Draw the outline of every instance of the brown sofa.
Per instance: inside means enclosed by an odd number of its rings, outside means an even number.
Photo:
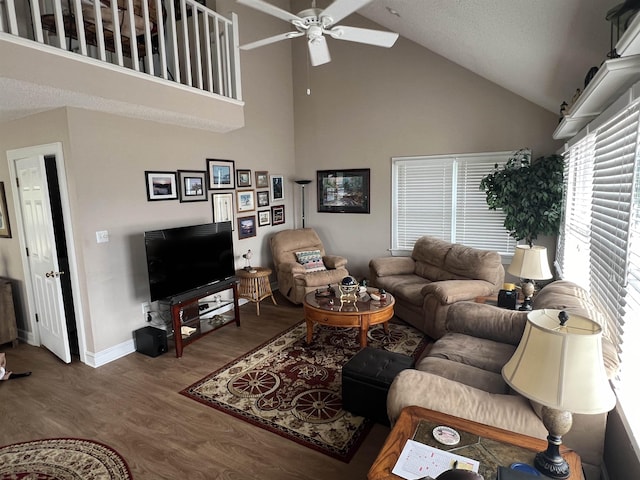
[[[502,287],[504,279],[504,270],[499,253],[446,242],[433,237],[425,236],[417,240],[410,257],[387,257],[372,259],[369,264],[371,284],[379,288],[383,288],[394,296],[396,301],[395,312],[398,317],[436,339],[445,334],[445,322],[448,308],[454,303],[494,294]]]
[[[433,344],[412,369],[401,372],[392,383],[387,399],[388,414],[391,422],[395,422],[404,406],[416,405],[535,437],[545,439],[547,432],[533,406],[527,399],[511,391],[502,378],[501,369],[513,354],[524,330],[527,312],[514,311],[472,302],[458,302],[448,309],[446,323],[447,333]],[[594,415],[574,415],[573,427],[563,440],[566,445],[576,450],[581,457],[588,480],[599,479],[607,414]],[[534,298],[534,309],[546,308],[563,310],[601,321],[586,292],[575,284],[565,281],[556,281],[543,288]],[[617,369],[617,357],[612,343],[604,338],[603,345],[605,367],[612,376]]]

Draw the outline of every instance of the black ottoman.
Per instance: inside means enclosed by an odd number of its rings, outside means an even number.
[[[372,419],[381,424],[389,425],[386,404],[389,387],[398,373],[403,370],[414,367],[414,361],[412,357],[366,346],[344,365],[342,369],[342,400],[344,409],[354,414]]]

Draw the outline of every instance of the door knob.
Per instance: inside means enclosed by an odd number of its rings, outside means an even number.
[[[50,271],[52,272],[48,272],[44,275],[48,278],[50,278],[59,277],[59,276],[64,274],[65,272],[62,271],[58,272]]]

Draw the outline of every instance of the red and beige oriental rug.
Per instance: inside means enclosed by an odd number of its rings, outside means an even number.
[[[301,322],[252,351],[235,360],[180,392],[190,398],[316,450],[347,462],[351,459],[372,425],[372,421],[350,414],[342,409],[341,392],[341,370],[343,365],[358,352],[357,329],[316,326],[312,346],[305,343],[306,325]],[[369,346],[417,357],[427,344],[424,335],[415,329],[403,323],[389,322],[390,334],[386,335],[381,325],[373,328],[368,333]]]
[[[132,476],[125,460],[113,449],[103,444],[87,440],[63,438],[57,439],[47,439],[21,443],[0,447],[0,480],[131,480]]]

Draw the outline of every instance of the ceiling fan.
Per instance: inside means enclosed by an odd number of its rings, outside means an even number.
[[[242,50],[249,50],[283,40],[294,38],[306,35],[308,42],[309,57],[312,66],[322,65],[331,61],[329,50],[326,41],[325,34],[335,39],[362,43],[389,48],[393,45],[398,37],[397,33],[353,27],[345,26],[335,26],[338,22],[371,1],[372,0],[335,0],[325,9],[316,8],[316,1],[313,0],[311,8],[301,11],[296,15],[273,5],[263,0],[236,0],[242,4],[289,22],[295,27],[296,31],[287,32],[241,46]]]

